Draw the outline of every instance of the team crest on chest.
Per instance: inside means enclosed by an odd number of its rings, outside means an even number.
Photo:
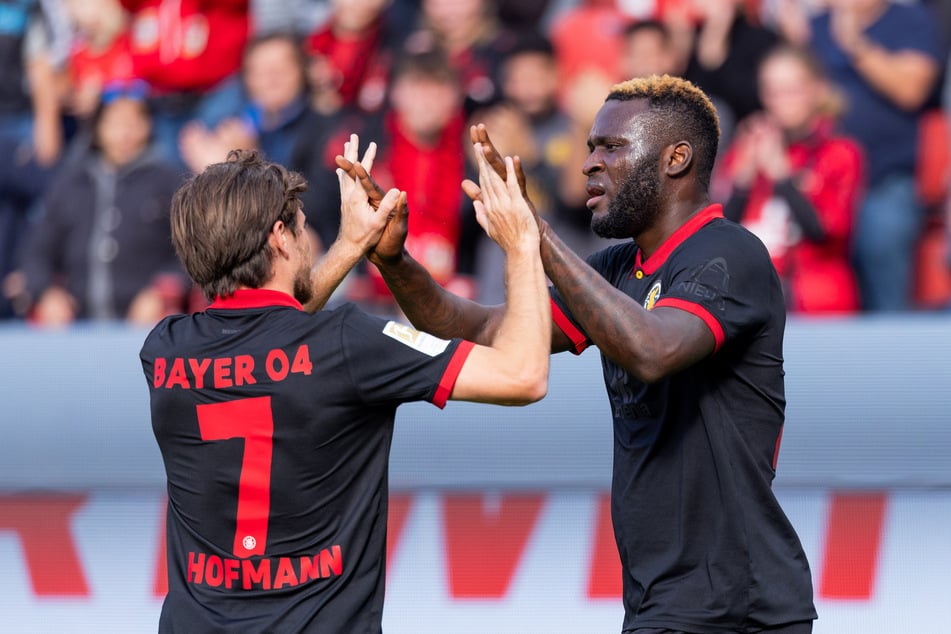
[[[643,305],[645,309],[652,310],[660,296],[662,288],[661,282],[657,281],[650,289],[647,295]]]

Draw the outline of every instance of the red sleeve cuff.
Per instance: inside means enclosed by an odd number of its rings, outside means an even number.
[[[699,304],[675,298],[662,298],[655,304],[654,308],[669,307],[680,309],[690,313],[703,320],[710,330],[715,339],[715,352],[719,350],[725,340],[725,335],[722,327],[719,321],[705,308]]]
[[[431,402],[441,409],[445,407],[460,372],[468,356],[475,345],[473,342],[463,340],[457,347],[441,379]]]
[[[591,344],[587,338],[574,324],[567,316],[556,302],[552,298],[551,303],[551,309],[552,317],[556,326],[568,337],[572,345],[571,352],[576,355],[581,353]]]

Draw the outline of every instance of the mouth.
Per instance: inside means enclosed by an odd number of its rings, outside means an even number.
[[[595,185],[587,185],[586,191],[589,197],[586,203],[586,208],[593,210],[601,200],[604,197],[605,191],[602,187]]]

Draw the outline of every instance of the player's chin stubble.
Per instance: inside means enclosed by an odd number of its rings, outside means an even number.
[[[302,304],[307,304],[313,297],[313,291],[311,283],[310,271],[309,267],[303,266],[298,272],[294,280],[294,286],[293,290],[295,299]]]
[[[629,177],[622,182],[615,197],[609,201],[607,212],[603,215],[592,217],[591,228],[599,237],[624,239],[638,236],[649,228],[660,214],[660,180],[656,170],[656,161],[646,158],[641,160],[631,169]]]

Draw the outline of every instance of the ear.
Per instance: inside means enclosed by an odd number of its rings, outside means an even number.
[[[687,141],[679,141],[668,147],[666,158],[665,173],[672,178],[679,178],[688,172],[692,163],[693,155],[693,150],[691,144]]]
[[[274,223],[268,238],[269,244],[276,254],[286,258],[290,257],[290,249],[287,237],[288,230],[283,221],[279,220]]]

